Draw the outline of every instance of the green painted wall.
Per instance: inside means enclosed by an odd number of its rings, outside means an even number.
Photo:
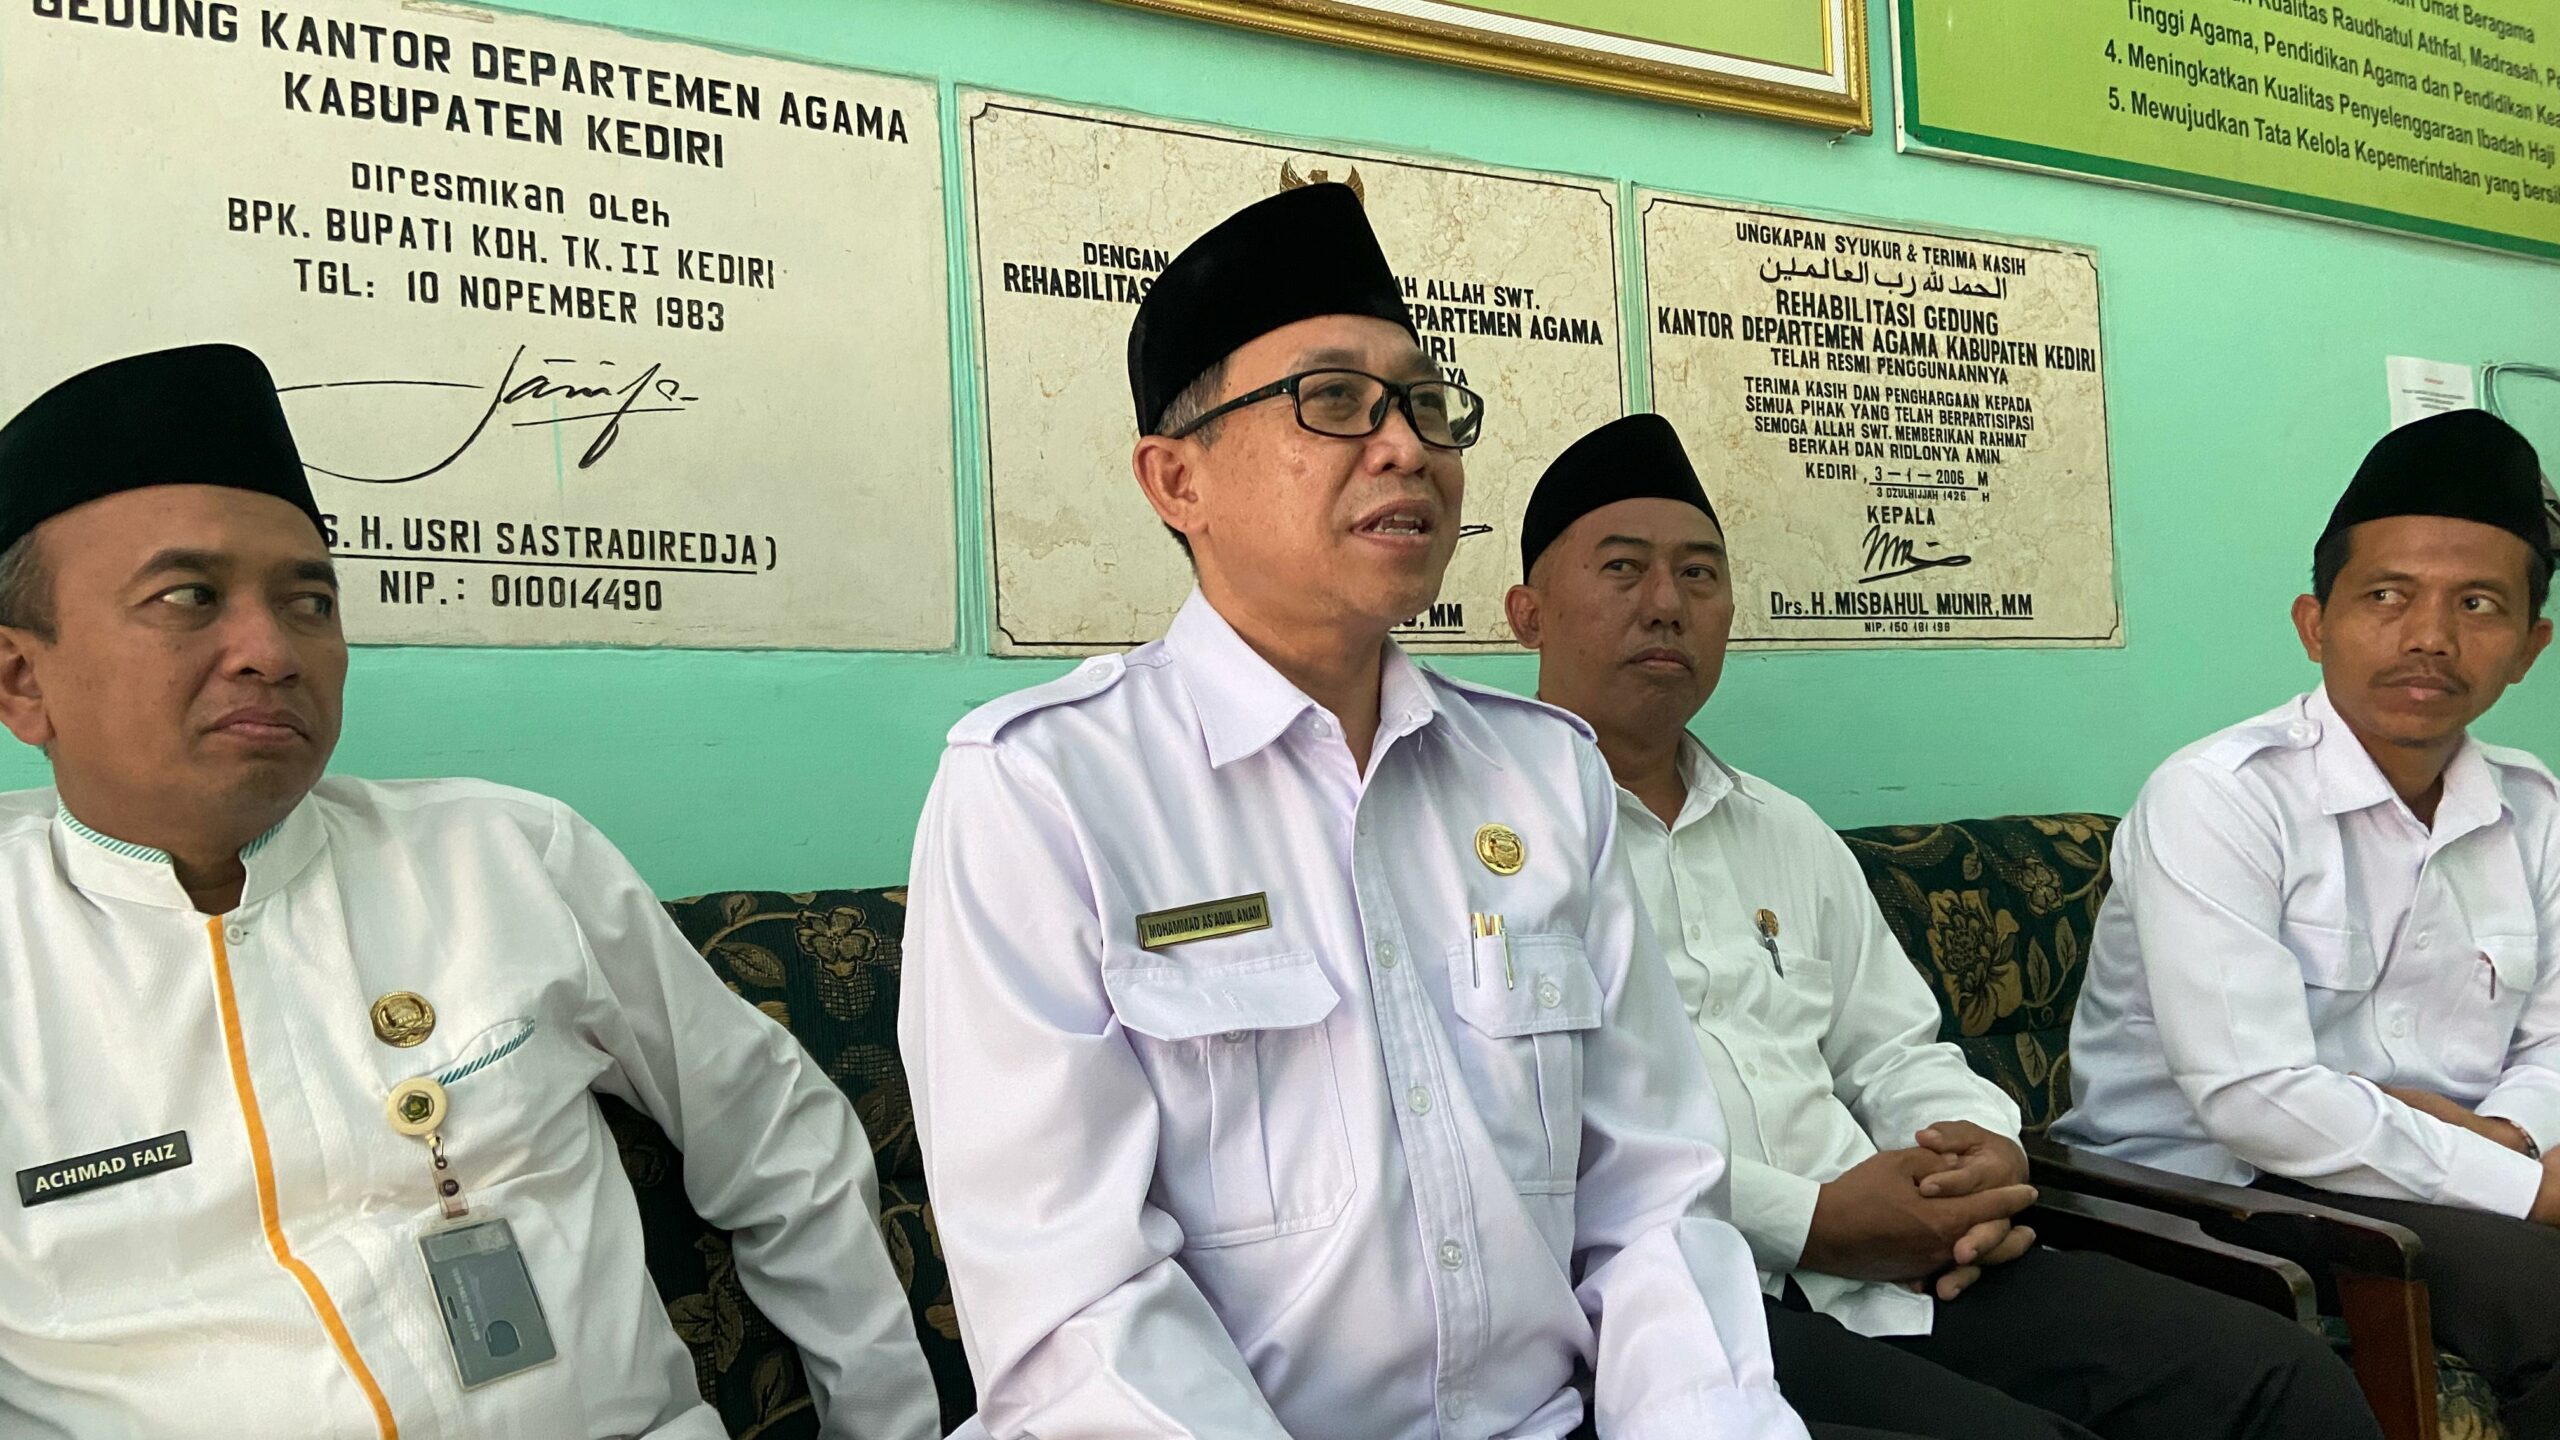
[[[2560,363],[2560,268],[2190,200],[1895,155],[1888,135],[1846,138],[1277,40],[1078,0],[541,0],[549,13],[842,64],[1380,147],[1429,150],[1505,165],[1575,171],[1715,195],[2092,243],[2103,250],[2118,534],[2129,643],[2123,650],[1886,652],[1738,657],[1699,728],[1728,758],[1799,792],[1841,825],[2063,808],[2120,809],[2167,751],[2313,683],[2284,619],[2335,491],[2385,424],[2384,355]],[[913,824],[947,727],[972,704],[1061,672],[1064,663],[984,659],[975,530],[963,530],[965,640],[956,655],[370,649],[356,655],[340,771],[382,777],[469,773],[559,794],[604,826],[661,891],[888,883],[903,877]],[[2511,694],[2485,727],[2488,737],[2560,757],[2560,711],[2548,673]],[[1453,666],[1468,677],[1526,689],[1530,662],[1505,658]],[[1889,22],[1881,0],[1872,12],[1880,115],[1890,114]],[[45,783],[40,759],[15,749],[0,758],[0,787]],[[975,399],[962,398],[963,485],[977,479]],[[2544,403],[2537,437],[2560,450],[2560,403]]]

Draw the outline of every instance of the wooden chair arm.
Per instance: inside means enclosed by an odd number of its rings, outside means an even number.
[[[2108,1199],[2158,1210],[2193,1222],[2208,1235],[2235,1246],[2284,1258],[2328,1281],[2352,1337],[2354,1370],[2389,1440],[2438,1440],[2436,1364],[2427,1287],[2415,1270],[2422,1246],[2416,1234],[2400,1226],[2288,1196],[2195,1179],[2079,1151],[2039,1137],[2025,1141],[2032,1176],[2048,1204],[2064,1194]]]
[[[2308,1328],[2316,1328],[2318,1314],[2313,1278],[2300,1264],[2213,1238],[2192,1219],[2086,1194],[2050,1189],[2021,1217],[2043,1240],[2062,1248],[2108,1254],[2145,1269],[2273,1310]]]
[[[2031,1181],[2040,1187],[2112,1199],[2192,1219],[2211,1236],[2239,1246],[2287,1258],[2317,1273],[2342,1271],[2405,1282],[2414,1280],[2421,1241],[2407,1228],[2308,1201],[2245,1187],[2195,1179],[2077,1150],[2037,1136],[2024,1142],[2031,1164]]]

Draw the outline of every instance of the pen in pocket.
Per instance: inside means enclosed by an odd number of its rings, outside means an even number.
[[[1508,946],[1503,917],[1497,913],[1471,913],[1471,931],[1473,941],[1492,939],[1501,941],[1505,987],[1516,988],[1516,977]],[[1471,984],[1481,987],[1481,945],[1471,944]]]

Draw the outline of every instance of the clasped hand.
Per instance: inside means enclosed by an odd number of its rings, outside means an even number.
[[[1918,1132],[1915,1148],[1880,1152],[1821,1187],[1802,1262],[1804,1268],[1851,1278],[1915,1284],[1926,1282],[1941,1301],[1952,1301],[1979,1279],[1985,1267],[2012,1262],[2034,1245],[2034,1231],[2011,1220],[2035,1201],[2038,1193],[2026,1183],[2027,1159],[2013,1140],[1967,1122],[1946,1122]]]

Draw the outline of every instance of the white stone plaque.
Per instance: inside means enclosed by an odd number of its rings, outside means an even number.
[[[971,241],[985,390],[997,650],[1003,653],[1055,653],[1126,647],[1156,637],[1176,613],[1192,578],[1128,471],[1135,429],[1124,358],[1136,305],[1173,253],[1237,209],[1288,186],[1329,179],[1354,183],[1406,290],[1426,351],[1489,402],[1485,438],[1467,452],[1463,534],[1437,603],[1397,633],[1419,649],[1469,650],[1513,647],[1500,602],[1518,575],[1518,521],[1545,464],[1580,434],[1622,413],[1624,397],[1615,186],[1599,180],[1487,170],[1438,160],[1309,147],[1264,137],[984,94],[963,95],[969,146]]]
[[[1735,642],[1768,646],[2111,646],[2123,643],[2115,575],[2097,255],[2084,248],[1822,219],[1754,206],[1640,192],[1654,405],[1678,426],[1730,536],[1736,582]]]
[[[268,360],[333,529],[354,639],[392,643],[929,649],[953,643],[955,597],[947,286],[936,98],[932,85],[704,48],[502,12],[376,0],[269,6],[188,0],[17,0],[0,17],[0,415],[69,373],[120,354],[212,339],[245,344]]]

